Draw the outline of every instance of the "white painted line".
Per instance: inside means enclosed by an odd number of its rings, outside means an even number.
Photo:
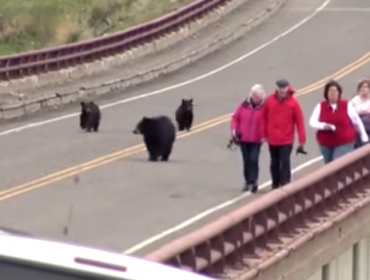
[[[250,195],[250,193],[243,193],[243,194],[235,198],[218,205],[203,212],[193,217],[174,227],[160,233],[122,252],[126,254],[131,254],[142,249],[147,246],[156,242],[159,240],[164,238],[189,226],[202,219],[216,212],[236,203],[246,197]],[[314,17],[329,5],[332,0],[326,0],[322,5],[315,9],[313,13],[308,16],[298,23],[268,42],[262,45],[254,50],[223,66],[215,70],[189,81],[173,86],[171,89],[186,85],[201,79],[203,79],[230,67],[235,64],[265,48],[280,39],[297,29]],[[318,157],[308,161],[292,170],[293,174],[298,172],[320,161],[323,157]],[[271,184],[271,180],[262,184],[259,188],[262,189],[267,188]],[[155,92],[150,94],[159,94]],[[121,103],[124,101],[120,101]]]
[[[223,209],[232,205],[251,195],[251,193],[247,192],[239,196],[216,206],[205,211],[191,218],[172,228],[162,232],[134,246],[122,252],[126,254],[131,254],[136,252],[158,241],[191,225],[212,214]],[[322,160],[321,156],[310,160],[292,170],[293,175],[294,174]],[[265,189],[271,185],[271,181],[268,181],[259,186],[259,190],[261,189]]]
[[[202,80],[219,73],[238,64],[246,59],[268,47],[274,43],[285,37],[302,26],[314,17],[328,5],[332,0],[326,0],[321,6],[314,10],[314,12],[293,26],[277,36],[263,44],[251,51],[228,63],[220,67],[209,72],[186,81],[167,87],[150,92],[139,95],[129,98],[114,102],[101,106],[102,109],[106,109],[112,107],[127,103],[157,95],[192,84],[198,81]],[[0,136],[3,136],[33,128],[75,117],[79,116],[79,112],[68,114],[62,116],[38,122],[31,123],[29,124],[0,132]]]
[[[322,12],[355,12],[355,13],[359,12],[366,13],[370,12],[370,7],[334,7],[330,8],[326,8],[321,11]],[[305,7],[300,8],[296,7],[298,8],[292,8],[288,9],[288,11],[297,12],[309,12],[315,10],[315,8],[303,8]]]

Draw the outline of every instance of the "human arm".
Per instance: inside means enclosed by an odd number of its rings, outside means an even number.
[[[299,142],[300,145],[304,145],[306,142],[306,134],[305,123],[303,113],[300,105],[297,100],[294,109],[294,113],[295,123],[297,130]]]
[[[309,124],[313,129],[320,130],[324,130],[333,129],[330,125],[324,122],[320,122],[319,120],[321,109],[321,105],[319,104],[317,104],[314,109],[311,115],[309,120]]]
[[[266,101],[262,109],[260,125],[260,133],[262,141],[266,140],[267,138],[267,127],[268,109],[268,105]]]
[[[240,115],[241,111],[241,105],[239,105],[234,112],[231,118],[230,128],[231,130],[231,134],[234,135],[235,135],[237,130],[239,126]]]
[[[356,129],[359,134],[362,141],[363,142],[368,142],[369,140],[369,138],[366,132],[365,128],[361,119],[359,116],[359,115],[354,106],[349,102],[347,107],[347,111],[348,115],[349,116],[352,123]]]
[[[359,114],[358,101],[358,96],[356,96],[352,98],[348,103],[353,106],[353,107]]]

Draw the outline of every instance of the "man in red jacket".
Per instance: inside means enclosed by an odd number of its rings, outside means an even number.
[[[271,161],[270,169],[272,180],[272,188],[275,189],[287,184],[291,181],[291,169],[290,158],[294,142],[294,136],[295,128],[297,129],[299,141],[300,149],[304,151],[304,145],[306,141],[305,125],[302,110],[296,98],[293,96],[295,92],[293,88],[287,80],[278,80],[276,83],[277,88],[267,99],[265,103],[261,125],[261,132],[262,136],[269,146]]]

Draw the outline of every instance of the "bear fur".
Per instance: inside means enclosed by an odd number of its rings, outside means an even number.
[[[175,114],[177,124],[178,126],[178,130],[181,131],[185,130],[190,131],[191,127],[192,127],[194,115],[193,106],[193,99],[182,99],[182,101],[180,105],[176,111],[176,116]]]
[[[101,118],[101,112],[99,106],[92,101],[88,102],[82,102],[80,103],[81,107],[80,120],[80,128],[89,132],[93,131],[98,132],[100,124]]]
[[[135,134],[141,134],[147,150],[149,154],[148,161],[168,161],[170,157],[176,137],[176,128],[174,124],[171,119],[167,116],[163,116],[151,117],[143,117],[136,126],[133,132]]]

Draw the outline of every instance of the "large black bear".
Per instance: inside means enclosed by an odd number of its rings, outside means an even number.
[[[185,128],[189,132],[191,128],[192,127],[194,115],[193,108],[193,99],[182,99],[182,101],[180,105],[176,111],[176,119],[178,126],[178,130],[182,132]]]
[[[158,161],[159,159],[162,161],[168,161],[172,151],[173,145],[176,139],[176,130],[175,126],[170,118],[166,116],[148,117],[144,116],[136,126],[133,132],[135,134],[139,134],[143,135],[143,139],[147,150],[149,154],[149,161]]]
[[[91,130],[97,132],[99,129],[101,118],[101,112],[99,106],[92,101],[88,102],[83,102],[83,101],[79,104],[81,105],[80,122],[80,127],[82,130],[86,130],[87,132],[91,132]]]

